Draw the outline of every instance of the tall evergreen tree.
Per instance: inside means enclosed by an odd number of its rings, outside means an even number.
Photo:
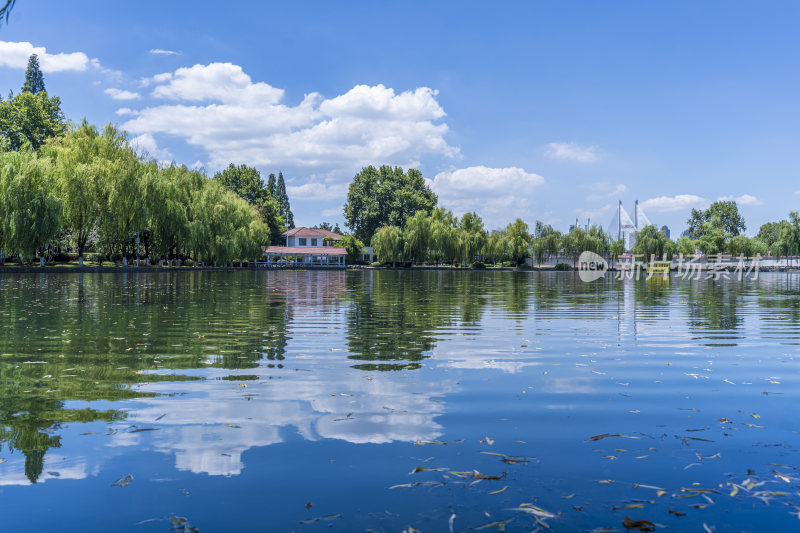
[[[280,208],[280,214],[284,217],[287,229],[291,229],[295,227],[293,217],[287,193],[286,192],[285,182],[281,171],[279,173],[277,180],[275,199],[278,201]]]
[[[22,87],[21,91],[31,93],[35,95],[41,92],[46,92],[43,74],[39,66],[38,56],[36,54],[32,54],[29,59],[26,72],[25,81]]]
[[[268,178],[267,187],[267,191],[272,198],[275,199],[276,189],[276,178],[274,173],[270,173]]]

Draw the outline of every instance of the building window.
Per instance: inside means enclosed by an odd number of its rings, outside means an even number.
[[[299,238],[299,246],[306,246],[307,244],[307,239],[305,238]]]
[[[311,239],[311,246],[315,246],[316,248],[317,244],[317,239]]]

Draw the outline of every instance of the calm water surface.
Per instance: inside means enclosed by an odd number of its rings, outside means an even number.
[[[337,272],[2,275],[0,290],[0,530],[169,531],[172,513],[202,531],[433,531],[462,531],[503,522],[507,531],[619,529],[625,516],[682,531],[759,531],[800,530],[800,364],[800,275],[767,273],[747,282],[603,280],[586,285],[571,273],[391,272]]]

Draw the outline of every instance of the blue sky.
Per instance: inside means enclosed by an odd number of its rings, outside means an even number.
[[[209,174],[228,162],[252,164],[265,173],[284,171],[297,224],[342,222],[341,209],[350,179],[365,163],[415,165],[427,176],[445,208],[479,211],[491,230],[518,216],[530,223],[540,219],[564,231],[578,217],[608,224],[619,199],[630,212],[637,198],[653,223],[670,225],[674,235],[683,229],[690,210],[724,197],[738,199],[751,235],[763,224],[800,208],[798,70],[800,4],[788,2],[433,2],[261,2],[66,2],[18,0],[8,25],[0,27],[0,92],[21,87],[26,56],[35,47],[41,56],[49,93],[60,96],[68,118],[124,125],[139,149],[161,160],[203,166]]]

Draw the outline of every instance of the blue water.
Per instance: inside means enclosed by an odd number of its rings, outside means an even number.
[[[622,531],[625,516],[681,531],[792,531],[800,528],[798,386],[800,346],[800,275],[768,273],[747,281],[603,280],[584,284],[572,273],[337,271],[95,275],[4,275],[0,280],[0,513],[3,531],[169,531],[173,514],[202,531],[447,531],[465,531],[489,524],[488,531],[577,531],[610,528]]]

